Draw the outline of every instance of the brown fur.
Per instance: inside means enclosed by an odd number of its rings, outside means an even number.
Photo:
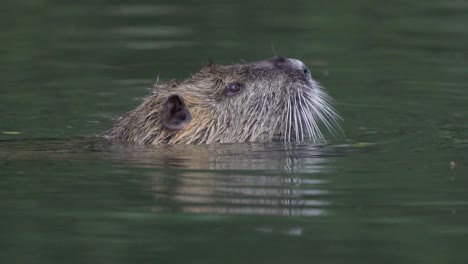
[[[305,133],[302,128],[302,121],[306,126],[306,121],[299,120],[301,126],[290,124],[298,114],[291,107],[299,108],[302,104],[296,99],[307,89],[309,95],[306,99],[314,105],[314,100],[321,100],[316,106],[320,109],[324,104],[335,116],[326,119],[334,122],[336,115],[327,102],[327,96],[315,82],[300,69],[296,69],[298,62],[292,66],[288,59],[277,58],[263,61],[230,65],[208,65],[190,78],[180,82],[173,81],[165,84],[157,84],[150,93],[138,107],[119,118],[114,128],[108,132],[107,137],[115,140],[143,144],[157,144],[161,143],[176,144],[198,144],[269,141],[275,138],[281,138],[285,140],[301,140],[301,133],[303,140]],[[180,129],[170,129],[164,125],[164,119],[167,114],[166,102],[172,95],[178,95],[183,99],[186,109],[190,114],[191,120],[185,121]],[[233,83],[241,83],[245,89],[241,92],[233,96],[226,95],[226,88]],[[323,119],[320,115],[329,116],[326,112],[318,109],[315,115],[317,120]],[[288,103],[294,105],[288,108]],[[303,114],[302,119],[308,118]]]

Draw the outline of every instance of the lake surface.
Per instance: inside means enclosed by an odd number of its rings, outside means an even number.
[[[459,0],[437,1],[192,1],[76,1],[6,1],[1,2],[0,35],[0,263],[466,263],[468,241],[468,2]],[[308,65],[314,77],[326,87],[343,119],[344,137],[330,137],[328,144],[294,143],[230,144],[199,146],[131,146],[112,143],[93,137],[111,127],[114,117],[135,107],[157,79],[164,82],[188,77],[211,59],[220,64],[269,58],[276,55],[301,59]]]

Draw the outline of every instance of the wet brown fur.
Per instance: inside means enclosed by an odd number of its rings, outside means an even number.
[[[138,107],[120,117],[114,127],[108,132],[107,137],[115,140],[143,144],[198,144],[269,141],[275,138],[287,138],[288,141],[293,138],[290,126],[291,118],[286,111],[288,99],[301,92],[305,84],[304,79],[296,73],[280,70],[264,61],[251,63],[244,63],[232,65],[215,65],[211,63],[200,71],[189,78],[180,82],[174,81],[163,84],[156,84],[150,93]],[[182,97],[192,119],[180,129],[176,130],[169,129],[163,125],[166,99],[172,95],[178,95]],[[245,87],[244,91],[234,96],[226,96],[226,87],[233,82],[241,82]],[[316,89],[321,97],[327,96],[313,80],[311,89]]]

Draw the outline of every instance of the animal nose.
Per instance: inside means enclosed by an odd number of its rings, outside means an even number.
[[[284,70],[288,72],[292,72],[296,74],[302,75],[307,78],[311,78],[311,74],[309,69],[307,67],[302,61],[295,59],[291,58],[278,57],[270,59],[270,62],[276,67],[280,69]]]

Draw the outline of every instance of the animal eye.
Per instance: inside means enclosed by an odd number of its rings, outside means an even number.
[[[227,96],[231,96],[235,95],[239,93],[244,89],[244,85],[240,83],[236,82],[233,82],[228,85],[225,92]]]

